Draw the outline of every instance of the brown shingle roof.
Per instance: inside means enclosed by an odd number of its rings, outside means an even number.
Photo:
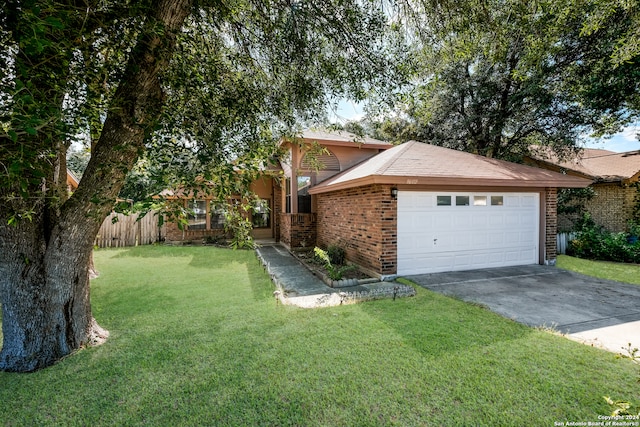
[[[620,181],[627,181],[637,177],[640,173],[640,150],[633,151],[622,153],[617,153],[601,149],[585,149],[575,157],[571,159],[561,161],[554,155],[538,153],[533,156],[535,160],[558,166],[569,171],[577,172],[591,178],[596,181],[615,182]]]
[[[551,187],[584,188],[591,182],[578,177],[566,175],[547,170],[494,159],[414,141],[411,141],[385,151],[358,165],[321,183],[309,191],[313,194],[376,183],[391,184],[415,184],[420,185],[510,187],[532,188]]]
[[[324,145],[346,145],[353,146],[358,144],[369,148],[380,148],[387,149],[393,147],[391,143],[367,137],[361,137],[351,133],[343,131],[306,130],[302,133],[301,138],[306,141],[311,142],[316,141]]]

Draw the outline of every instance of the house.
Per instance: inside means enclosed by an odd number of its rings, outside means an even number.
[[[267,168],[261,177],[255,180],[249,188],[260,199],[250,214],[253,227],[251,236],[255,239],[275,239],[290,248],[311,247],[315,246],[316,226],[316,216],[309,189],[318,183],[355,165],[393,146],[389,143],[369,138],[363,138],[343,132],[307,131],[295,140],[282,140],[282,148],[284,153],[278,165]],[[195,241],[224,234],[224,212],[222,206],[216,206],[208,196],[201,197],[191,194],[166,190],[161,193],[162,198],[178,200],[192,213],[188,218],[188,227],[181,231],[175,222],[167,224],[166,239],[170,241]]]
[[[542,168],[559,172],[569,175],[589,179],[596,195],[590,200],[585,202],[585,207],[597,224],[612,232],[620,232],[627,231],[628,223],[640,209],[640,187],[638,183],[640,178],[640,151],[635,151],[619,153],[601,149],[587,149],[581,151],[579,155],[566,160],[560,160],[554,155],[544,152],[538,151],[532,156],[526,159],[526,163]],[[568,224],[565,228],[570,228],[572,221],[568,218],[559,217],[559,221],[563,221]]]
[[[73,193],[78,187],[79,183],[79,180],[73,172],[67,169],[66,178],[67,190],[69,194]]]
[[[205,192],[177,190],[164,190],[156,197],[179,204],[189,212],[187,219],[187,225],[181,229],[175,221],[166,222],[165,241],[176,242],[196,242],[208,239],[214,239],[225,235],[225,206],[218,204],[210,195]],[[261,176],[250,184],[249,191],[256,196],[253,209],[245,214],[252,223],[251,237],[255,239],[276,239],[279,235],[279,217],[281,210],[281,184],[282,171],[279,167],[265,169]],[[229,202],[240,202],[240,195],[235,195]]]
[[[357,165],[393,147],[390,143],[370,138],[360,137],[344,132],[305,131],[299,140],[293,141],[284,140],[283,147],[288,154],[281,163],[283,171],[282,214],[280,218],[280,242],[290,248],[315,246],[317,227],[317,210],[316,199],[311,193],[312,189],[320,183]],[[321,147],[322,152],[314,148]]]
[[[516,265],[554,263],[556,256],[556,197],[558,187],[584,188],[590,184],[588,180],[537,168],[493,159],[413,141],[390,149],[312,188],[309,192],[317,197],[317,245],[339,244],[345,247],[347,258],[367,270],[382,276],[417,274]]]
[[[493,159],[413,141],[397,146],[371,139],[359,139],[346,133],[305,132],[299,140],[282,142],[288,154],[281,162],[282,176],[271,177],[269,204],[273,238],[290,249],[305,247],[337,245],[345,248],[347,259],[369,273],[380,277],[516,265],[554,263],[556,256],[556,197],[558,188],[585,188],[591,183],[588,179]]]

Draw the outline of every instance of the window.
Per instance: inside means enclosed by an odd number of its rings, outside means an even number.
[[[469,196],[456,196],[456,206],[469,206]]]
[[[494,206],[503,206],[504,202],[503,200],[503,196],[491,196],[491,205]]]
[[[301,169],[311,171],[321,170],[330,171],[340,171],[340,165],[339,161],[335,155],[331,152],[325,149],[327,151],[319,154],[317,153],[307,153],[304,157],[301,163]]]
[[[252,223],[253,227],[258,228],[270,228],[270,204],[269,200],[261,199],[256,202],[253,208],[252,213]]]
[[[204,200],[187,200],[187,209],[190,211],[187,218],[188,222],[188,229],[192,230],[207,229],[207,202]]]
[[[487,196],[474,196],[474,206],[487,206]]]
[[[291,210],[292,209],[291,204],[291,180],[290,178],[286,178],[285,183],[285,213],[292,213]]]
[[[225,224],[225,208],[223,205],[212,202],[210,206],[210,229],[223,229]]]
[[[451,196],[448,196],[441,195],[437,196],[437,206],[451,206]]]
[[[297,178],[298,190],[298,208],[297,213],[311,213],[311,196],[308,192],[311,186],[311,176],[300,176]]]

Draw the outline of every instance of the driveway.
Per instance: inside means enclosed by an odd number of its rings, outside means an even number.
[[[630,343],[635,347],[640,347],[640,286],[594,278],[548,266],[531,265],[524,266],[408,276],[407,278],[427,289],[470,302],[478,303],[503,316],[527,325],[552,327],[576,339],[617,352]]]

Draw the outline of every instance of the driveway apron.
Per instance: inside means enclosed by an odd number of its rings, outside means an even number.
[[[523,266],[409,276],[407,278],[425,288],[466,301],[480,304],[503,316],[533,327],[546,327],[553,328],[575,339],[619,353],[630,344],[640,348],[640,286],[594,278],[548,266],[532,265]]]

